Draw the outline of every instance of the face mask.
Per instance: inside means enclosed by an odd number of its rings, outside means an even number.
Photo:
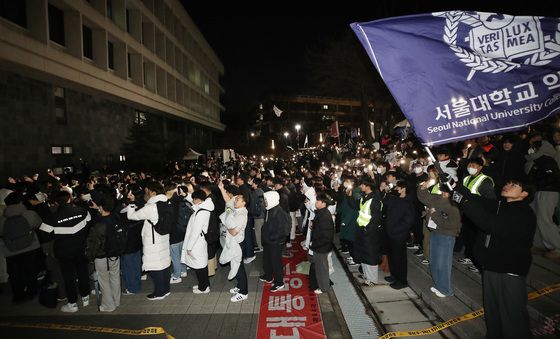
[[[471,175],[475,175],[477,173],[477,169],[470,167],[468,168],[467,169],[468,173]]]
[[[414,169],[414,173],[419,174],[423,172],[423,171],[422,167],[415,167]]]

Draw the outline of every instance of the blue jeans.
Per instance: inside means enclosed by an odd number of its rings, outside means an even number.
[[[187,267],[186,265],[181,263],[181,258],[183,243],[183,241],[180,242],[175,244],[171,244],[170,246],[172,266],[173,272],[171,277],[178,278],[181,276],[181,273],[187,272]]]
[[[447,296],[453,295],[453,290],[451,284],[451,275],[453,254],[453,250],[456,238],[455,237],[435,232],[430,233],[430,247],[429,264],[431,273],[435,288],[443,294]]]
[[[141,288],[142,262],[142,254],[140,249],[139,251],[128,254],[122,255],[120,264],[124,282],[125,288],[130,292],[135,293],[139,293]]]

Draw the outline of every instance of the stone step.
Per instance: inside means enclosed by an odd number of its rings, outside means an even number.
[[[455,254],[453,261],[452,284],[455,294],[453,298],[440,299],[429,291],[432,283],[428,265],[421,264],[421,258],[408,254],[409,284],[436,312],[441,318],[448,319],[483,308],[481,280],[481,275],[468,270],[468,266],[457,262],[461,255]],[[560,282],[560,267],[547,259],[535,256],[528,278],[527,288],[529,292]],[[541,327],[547,317],[557,314],[560,307],[560,292],[554,292],[534,300],[529,301],[528,309],[533,329]],[[460,337],[472,337],[474,332],[484,336],[485,330],[483,317],[453,326],[453,330],[457,332]]]
[[[465,280],[465,277],[457,277],[452,281],[456,295],[452,297],[444,298],[440,298],[436,296],[430,291],[430,287],[433,286],[432,280],[427,265],[422,265],[420,259],[414,257],[413,259],[409,254],[408,267],[408,281],[411,288],[445,321],[464,315],[473,311],[473,301],[467,298],[460,298],[457,294],[467,293],[465,292],[472,289],[472,292],[481,294],[480,288],[471,288],[466,285],[461,287],[457,286],[458,282],[462,284],[461,280]],[[486,331],[483,319],[481,318],[469,320],[456,324],[448,329],[459,338],[480,338],[485,336]],[[454,269],[453,275],[460,275]],[[467,300],[467,305],[464,300]]]

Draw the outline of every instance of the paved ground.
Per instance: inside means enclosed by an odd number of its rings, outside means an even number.
[[[258,280],[261,264],[261,253],[256,260],[246,266],[249,277],[249,299],[239,303],[231,303],[229,290],[235,283],[227,281],[228,266],[220,268],[215,277],[211,278],[211,294],[196,295],[192,294],[192,287],[196,282],[195,275],[190,273],[182,283],[171,285],[171,295],[163,301],[149,301],[144,297],[151,291],[152,285],[150,279],[143,281],[142,294],[121,297],[121,305],[114,313],[99,313],[95,304],[95,297],[91,295],[91,304],[87,307],[81,307],[77,313],[65,314],[56,309],[47,309],[34,300],[22,305],[12,305],[9,291],[5,291],[0,297],[0,321],[7,321],[25,323],[52,323],[95,326],[125,329],[141,329],[145,327],[162,327],[176,338],[254,338],[258,322],[263,284]],[[31,338],[38,335],[42,338],[122,338],[128,335],[114,335],[103,333],[49,329],[37,329],[2,327],[2,338]],[[329,338],[350,338],[334,293],[322,294],[319,298],[325,329]],[[165,338],[165,335],[155,335],[154,338]]]

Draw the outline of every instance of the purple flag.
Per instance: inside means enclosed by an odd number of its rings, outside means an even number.
[[[494,134],[519,129],[546,118],[560,111],[560,18],[548,18],[532,16],[514,16],[484,12],[451,11],[385,19],[364,23],[353,23],[351,26],[417,135],[424,145],[437,145],[484,135]]]

